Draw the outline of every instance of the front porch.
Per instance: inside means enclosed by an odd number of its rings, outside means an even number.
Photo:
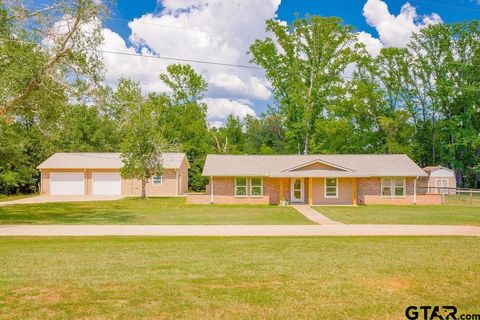
[[[324,205],[357,205],[357,178],[339,178],[309,177],[300,177],[298,178],[280,178],[280,200],[286,200],[293,204]]]

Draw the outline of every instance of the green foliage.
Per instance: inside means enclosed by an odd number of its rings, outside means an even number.
[[[163,166],[162,153],[170,151],[164,138],[162,130],[158,125],[158,121],[157,116],[159,113],[154,104],[146,103],[141,91],[139,84],[125,79],[121,79],[116,94],[117,103],[121,104],[124,108],[121,126],[123,138],[120,147],[124,164],[120,172],[124,178],[132,178],[140,180],[142,184],[142,198],[146,198],[146,183],[153,175],[163,175]]]
[[[190,190],[203,191],[208,180],[201,175],[206,155],[210,153],[251,154],[330,153],[406,153],[421,166],[441,164],[455,169],[459,186],[480,187],[480,22],[475,20],[462,23],[430,26],[415,34],[407,48],[384,48],[377,57],[371,57],[357,41],[353,28],[343,24],[340,19],[311,16],[295,20],[289,27],[270,19],[266,27],[272,38],[258,39],[250,47],[253,62],[263,67],[272,87],[274,104],[258,117],[247,116],[243,119],[230,115],[221,128],[209,128],[207,121],[207,107],[203,99],[207,89],[207,82],[189,65],[172,64],[160,78],[167,90],[143,95],[138,84],[122,78],[115,90],[102,83],[102,64],[99,55],[88,53],[101,43],[101,22],[106,5],[92,0],[72,1],[55,1],[52,6],[33,15],[21,6],[22,0],[8,0],[0,3],[0,37],[11,41],[0,41],[0,194],[36,191],[39,175],[35,167],[53,153],[64,151],[106,152],[122,151],[127,164],[123,172],[124,176],[136,177],[145,182],[150,176],[161,172],[160,153],[174,149],[185,151],[190,162],[189,179]],[[43,34],[65,15],[72,17],[70,33],[57,35],[51,46],[42,46]]]
[[[285,26],[281,22],[274,20],[267,21],[267,31],[275,34],[275,39],[256,40],[250,47],[254,62],[266,69],[266,77],[272,82],[274,96],[279,108],[280,114],[284,119],[287,148],[290,152],[308,153],[312,144],[310,139],[314,131],[316,121],[322,118],[325,111],[332,101],[343,95],[342,85],[344,81],[341,75],[348,65],[356,61],[357,57],[353,49],[357,48],[355,36],[351,27],[343,25],[341,20],[337,18],[325,18],[317,16],[308,16],[303,19],[298,19],[290,26]]]
[[[192,67],[188,65],[182,65],[174,64],[167,67],[167,73],[160,75],[160,79],[170,90],[170,94],[151,94],[148,98],[148,102],[159,108],[161,115],[159,119],[159,125],[162,129],[165,137],[168,141],[178,144],[185,153],[190,162],[189,179],[189,186],[194,191],[199,191],[204,190],[207,179],[201,175],[206,155],[210,152],[211,148],[209,141],[209,135],[206,118],[207,106],[202,100],[207,89],[207,85],[204,79],[194,71]]]

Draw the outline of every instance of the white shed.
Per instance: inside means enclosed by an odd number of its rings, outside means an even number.
[[[422,169],[430,176],[423,179],[419,185],[423,187],[428,187],[429,190],[428,193],[439,193],[443,190],[449,190],[448,193],[454,193],[457,186],[456,179],[454,171],[448,168],[441,166],[430,166]]]

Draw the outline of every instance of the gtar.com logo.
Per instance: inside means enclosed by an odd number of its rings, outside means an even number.
[[[453,306],[410,306],[406,308],[405,314],[408,320],[457,320],[457,308]]]

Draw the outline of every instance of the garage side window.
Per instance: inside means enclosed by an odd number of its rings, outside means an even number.
[[[247,178],[235,178],[235,196],[247,196]]]
[[[157,186],[159,186],[163,184],[163,176],[161,175],[156,175],[158,176],[153,176],[152,179],[152,185]]]

